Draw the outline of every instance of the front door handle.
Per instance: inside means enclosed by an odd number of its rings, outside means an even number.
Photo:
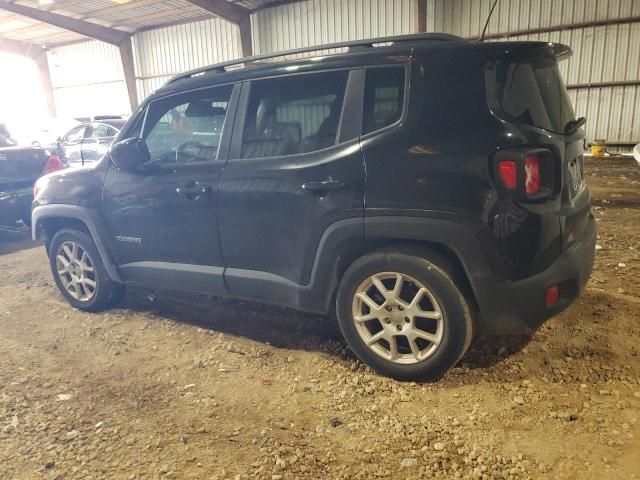
[[[190,199],[194,199],[201,195],[211,193],[212,189],[211,185],[204,184],[197,182],[190,182],[178,185],[176,189],[176,194],[183,195]]]
[[[342,181],[334,180],[330,178],[323,181],[307,182],[302,185],[302,188],[307,191],[318,194],[324,194],[333,191],[342,189],[346,187],[346,183]]]

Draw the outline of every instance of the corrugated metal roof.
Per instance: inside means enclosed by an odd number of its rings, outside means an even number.
[[[52,4],[41,5],[38,0],[17,0],[17,4],[52,12],[129,32],[134,32],[142,29],[213,17],[211,13],[185,0],[85,0],[54,0]],[[0,9],[0,37],[48,45],[54,45],[87,38],[47,24],[42,22],[17,15]],[[226,0],[230,3],[252,10],[262,8],[281,0]]]

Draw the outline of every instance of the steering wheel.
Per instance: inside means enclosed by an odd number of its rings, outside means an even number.
[[[187,141],[178,146],[176,150],[176,163],[188,163],[192,161],[197,158],[202,149],[207,148],[204,144],[194,141]],[[195,148],[197,151],[193,152]]]

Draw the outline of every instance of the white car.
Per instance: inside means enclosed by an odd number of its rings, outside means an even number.
[[[634,147],[633,152],[633,156],[637,163],[640,168],[640,144],[638,144]]]

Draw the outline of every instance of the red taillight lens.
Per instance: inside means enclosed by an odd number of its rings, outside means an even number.
[[[538,156],[532,155],[525,157],[524,163],[525,171],[525,190],[527,195],[531,195],[540,192],[541,187],[540,168],[540,160]]]
[[[47,161],[43,169],[41,174],[44,175],[56,171],[60,170],[64,168],[64,166],[60,160],[56,155],[52,154]]]
[[[517,185],[517,170],[515,161],[509,160],[501,161],[498,164],[500,176],[505,186],[509,189],[515,189]]]
[[[559,299],[559,285],[553,285],[548,287],[545,293],[545,306],[550,307],[557,303]]]

